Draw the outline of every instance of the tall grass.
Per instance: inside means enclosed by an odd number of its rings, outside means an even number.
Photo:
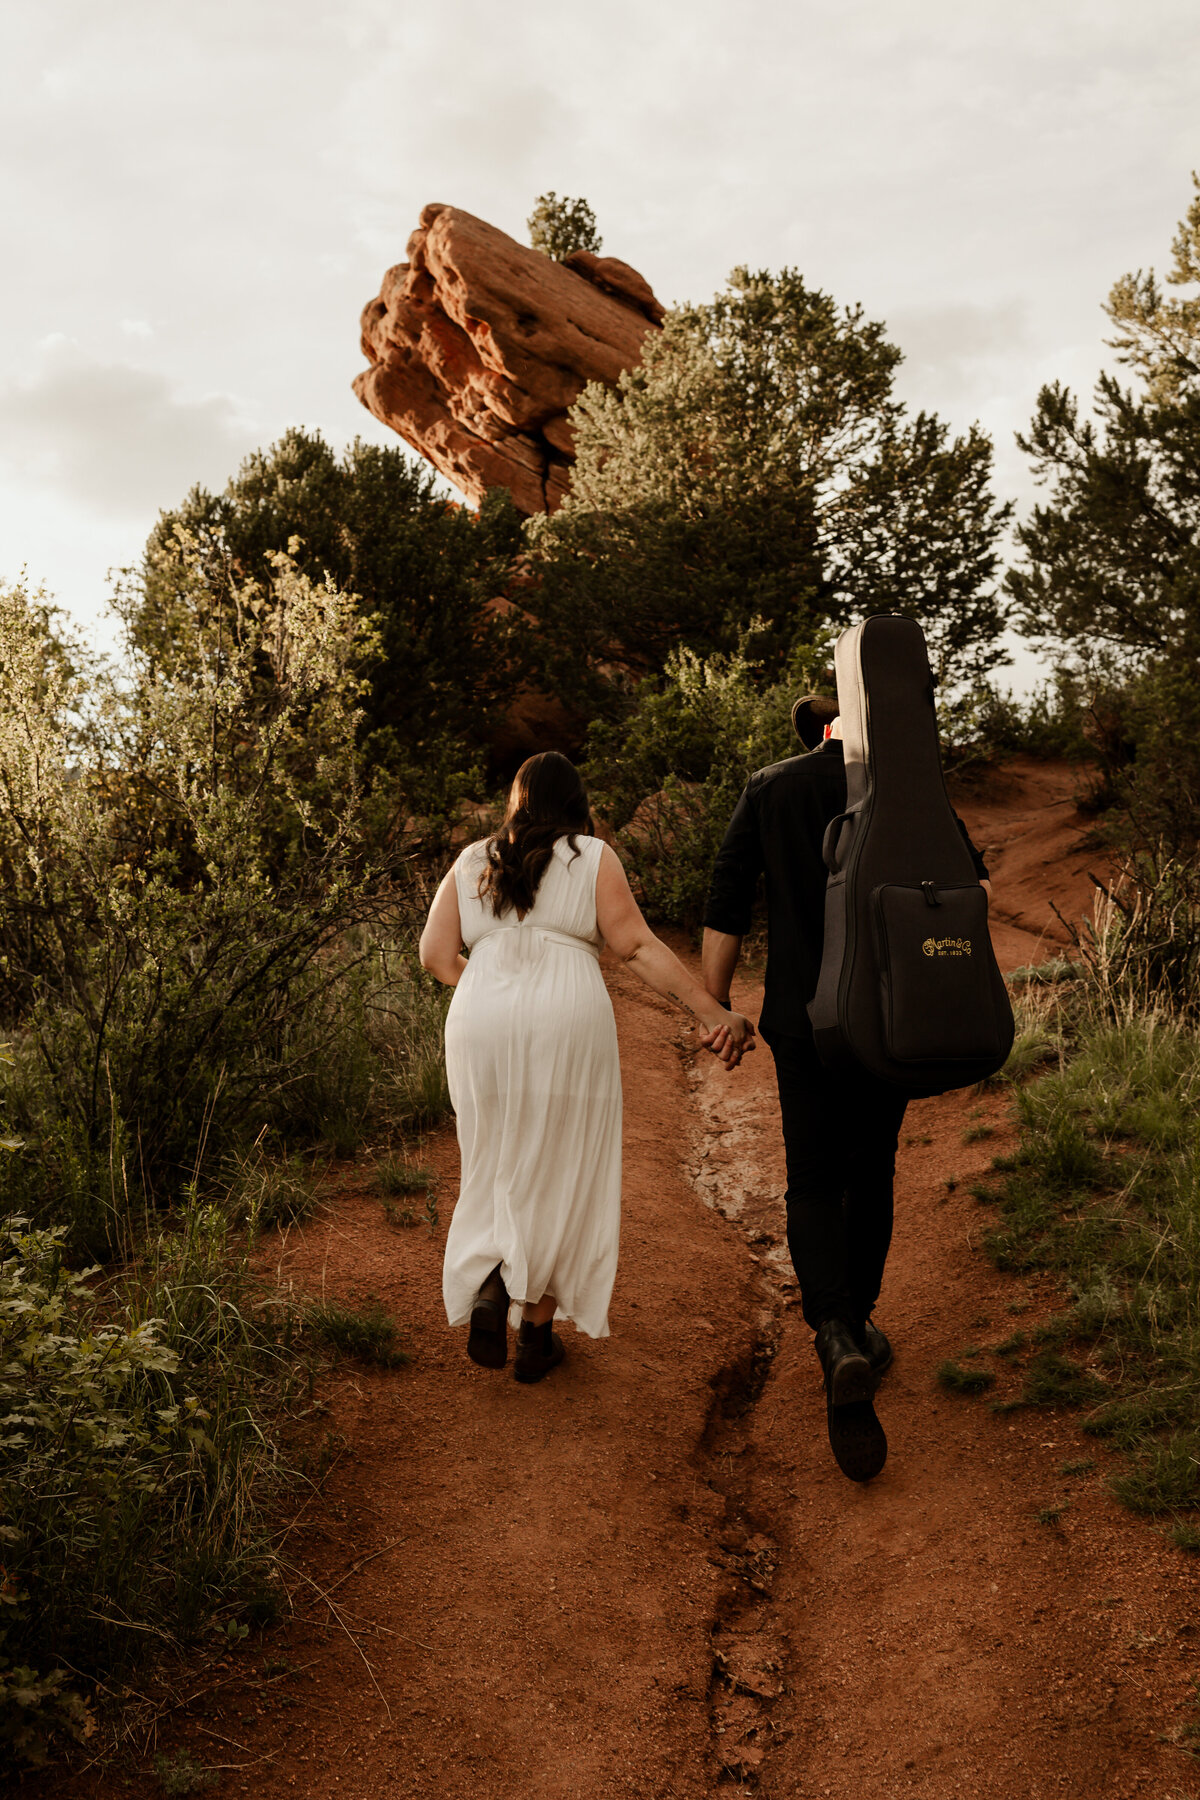
[[[1002,1269],[1054,1271],[1064,1283],[1069,1306],[1022,1344],[996,1347],[1024,1368],[1020,1403],[1077,1408],[1085,1432],[1108,1440],[1125,1453],[1113,1490],[1126,1505],[1145,1513],[1174,1515],[1181,1544],[1196,1530],[1183,1516],[1200,1506],[1200,1034],[1200,964],[1192,934],[1200,931],[1200,882],[1192,868],[1149,857],[1127,869],[1120,884],[1099,896],[1091,925],[1079,938],[1080,961],[1048,984],[1024,983],[1025,1059],[1017,1078],[1038,1066],[1028,1047],[1041,1037],[1049,1068],[1016,1088],[1019,1148],[995,1166],[999,1180],[976,1191],[1000,1206],[985,1246]]]
[[[412,946],[416,932],[411,926],[397,935],[355,932],[338,949],[344,960],[341,979],[326,984],[319,1003],[297,1013],[289,1041],[290,1079],[279,1086],[263,1109],[264,1122],[281,1139],[327,1145],[337,1155],[352,1155],[368,1134],[425,1129],[441,1121],[450,1110],[443,1051],[443,1028],[450,993],[420,968]]]
[[[1114,1019],[1140,1013],[1161,1013],[1200,1024],[1200,864],[1195,857],[1185,859],[1159,846],[1128,858],[1114,882],[1099,893],[1090,926],[1076,936],[1076,948],[1086,970],[1090,1002]]]

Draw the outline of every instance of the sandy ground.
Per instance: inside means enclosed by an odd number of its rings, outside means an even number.
[[[296,1617],[194,1675],[198,1697],[159,1720],[155,1741],[124,1762],[28,1784],[49,1797],[161,1792],[149,1752],[189,1755],[226,1795],[610,1800],[748,1793],[788,1800],[893,1800],[893,1796],[1184,1800],[1200,1794],[1200,1771],[1177,1739],[1197,1715],[1198,1565],[1106,1496],[1104,1455],[1065,1415],[1001,1414],[938,1390],[935,1366],[973,1344],[993,1344],[1053,1305],[1053,1287],[994,1272],[978,1246],[988,1215],[966,1188],[1012,1138],[1004,1093],[958,1094],[912,1104],[901,1136],[896,1234],[878,1317],[897,1348],[877,1404],[892,1446],[885,1472],[866,1488],[844,1480],[828,1453],[819,1373],[783,1243],[783,1162],[770,1059],[763,1046],[733,1075],[694,1049],[679,1015],[619,968],[609,968],[627,1094],[622,1258],[609,1341],[568,1337],[568,1362],[535,1388],[473,1367],[440,1312],[439,1259],[457,1174],[452,1130],[432,1134],[418,1154],[439,1173],[440,1228],[389,1226],[366,1165],[356,1165],[315,1220],[277,1245],[278,1274],[302,1293],[381,1299],[407,1330],[412,1365],[386,1374],[342,1364],[323,1384],[327,1467],[285,1538]],[[957,801],[993,868],[997,949],[1006,967],[1044,959],[1065,940],[1049,902],[1071,920],[1089,906],[1088,857],[1066,770],[1022,761]]]

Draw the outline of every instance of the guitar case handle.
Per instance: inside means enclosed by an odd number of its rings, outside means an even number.
[[[845,811],[832,818],[826,828],[822,843],[822,857],[825,865],[832,875],[838,873],[840,865],[837,860],[837,850],[842,827],[853,820],[858,815],[850,811]]]

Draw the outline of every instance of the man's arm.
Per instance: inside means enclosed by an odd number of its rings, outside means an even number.
[[[991,887],[988,868],[982,853],[972,839],[965,823],[955,811],[954,816],[955,822],[971,857],[977,879],[991,900]]]
[[[757,818],[749,786],[738,801],[715,862],[704,919],[702,958],[702,980],[707,990],[724,1005],[728,1005],[732,978],[750,922],[756,888],[763,861]],[[721,1046],[716,1042],[708,1046],[721,1054]]]
[[[709,993],[723,1004],[728,1004],[732,979],[740,954],[743,936],[706,927],[703,933],[702,960],[702,982]]]

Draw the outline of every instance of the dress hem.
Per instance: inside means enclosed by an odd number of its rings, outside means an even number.
[[[604,1339],[611,1335],[607,1316],[599,1328],[594,1328],[560,1307],[554,1314],[553,1323],[566,1322],[572,1324],[577,1331],[594,1340]],[[450,1329],[458,1329],[469,1325],[474,1302],[459,1317],[446,1316]],[[523,1302],[511,1301],[507,1323],[516,1330],[520,1323],[520,1309]]]

